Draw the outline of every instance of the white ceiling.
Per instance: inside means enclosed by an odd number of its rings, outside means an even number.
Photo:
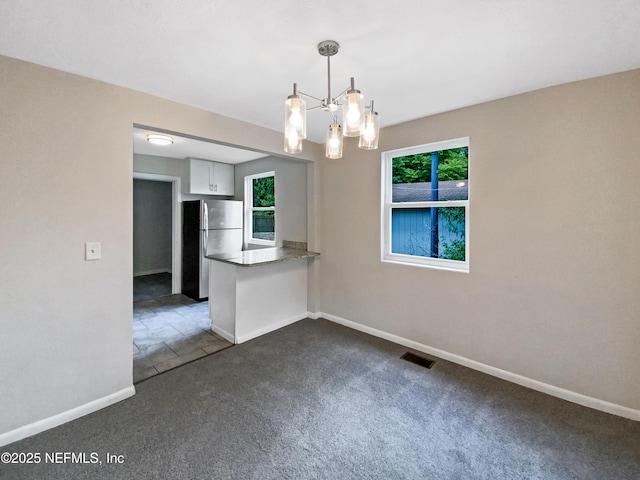
[[[249,0],[241,1],[201,0],[161,0],[133,2],[129,0],[58,0],[51,2],[39,0],[0,1],[0,54],[10,56],[138,90],[282,132],[284,101],[296,81],[300,90],[318,97],[326,97],[326,58],[317,54],[316,43],[329,38],[341,43],[340,51],[331,61],[333,94],[346,89],[351,75],[367,101],[374,98],[383,128],[412,119],[562,83],[640,67],[640,0],[313,0]],[[321,144],[331,117],[322,111],[308,113],[309,139]]]

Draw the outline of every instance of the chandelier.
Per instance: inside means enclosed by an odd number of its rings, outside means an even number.
[[[350,86],[334,98],[331,94],[330,58],[338,52],[339,44],[331,39],[319,43],[317,47],[320,55],[327,57],[327,97],[323,99],[298,91],[296,82],[293,86],[293,94],[288,97],[285,103],[284,151],[293,154],[302,152],[302,142],[306,137],[306,112],[319,109],[328,112],[333,118],[328,130],[324,156],[331,159],[337,159],[342,157],[343,143],[343,137],[359,137],[359,148],[367,150],[377,149],[378,145],[379,130],[378,113],[374,111],[373,100],[368,107],[364,106],[363,96],[360,91],[355,89],[353,76],[351,79]],[[306,102],[302,97],[306,97],[317,101],[319,104],[307,109]],[[344,128],[338,123],[336,113],[342,105],[342,119]]]

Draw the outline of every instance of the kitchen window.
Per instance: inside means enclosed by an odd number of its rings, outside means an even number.
[[[381,229],[382,261],[464,272],[469,272],[469,139],[467,137],[384,152],[382,156],[382,216]]]
[[[275,246],[275,218],[276,214],[275,205],[275,172],[272,171],[245,177],[245,203],[246,207],[245,230],[246,231],[245,242],[253,244]]]

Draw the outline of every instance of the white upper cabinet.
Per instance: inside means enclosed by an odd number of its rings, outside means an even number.
[[[214,162],[213,165],[213,176],[214,182],[213,184],[214,194],[221,195],[234,195],[235,177],[235,172],[234,165],[230,164]]]
[[[230,196],[234,195],[234,165],[191,158],[189,158],[189,171],[188,180],[185,184],[184,192],[192,194],[219,195]]]
[[[212,181],[211,183],[212,171],[212,162],[194,159],[189,159],[189,182],[185,182],[185,193],[200,194],[212,194]]]

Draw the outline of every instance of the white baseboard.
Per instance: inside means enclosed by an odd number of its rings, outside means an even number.
[[[135,277],[149,275],[163,273],[171,273],[170,269],[165,268],[163,269],[158,269],[139,272],[134,272],[133,275]]]
[[[634,409],[588,396],[545,383],[488,365],[464,357],[438,349],[392,334],[333,315],[322,312],[308,314],[311,319],[323,318],[350,328],[420,351],[452,362],[511,382],[568,401],[604,412],[640,422],[640,410]]]
[[[233,334],[230,333],[216,325],[212,324],[211,326],[211,330],[226,340],[232,343],[235,343],[235,339]]]
[[[0,435],[0,447],[9,444],[63,424],[102,409],[132,396],[136,393],[133,385],[117,392],[61,413],[18,428]]]
[[[257,337],[271,332],[306,318],[309,316],[309,312],[304,312],[285,320],[270,325],[266,327],[255,330],[244,335],[239,336],[235,339],[237,344],[243,343]]]

